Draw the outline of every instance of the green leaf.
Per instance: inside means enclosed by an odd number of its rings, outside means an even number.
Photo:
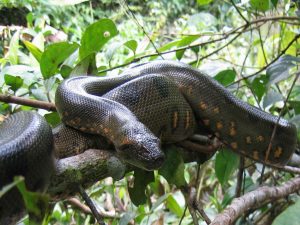
[[[67,65],[62,65],[62,67],[60,69],[60,73],[64,79],[69,77],[71,72],[72,72],[73,68]]]
[[[300,63],[300,58],[289,55],[285,55],[281,57],[275,62],[275,63],[268,67],[266,71],[268,79],[269,79],[268,86],[269,86],[280,81],[285,80],[290,76],[289,70],[294,67],[299,63]]]
[[[18,177],[15,177],[13,182],[4,186],[0,189],[0,198],[5,194],[10,191],[13,187],[17,186],[18,183],[23,182],[24,182],[24,177],[20,176],[16,176]]]
[[[199,36],[197,35],[193,35],[195,36],[188,36],[183,38],[178,42],[177,47],[180,47],[187,46],[199,38]],[[186,50],[179,50],[177,51],[176,52],[176,57],[179,61],[182,58],[185,51]]]
[[[97,75],[98,73],[96,66],[95,57],[95,53],[91,53],[93,54],[89,55],[83,59],[74,67],[69,76],[72,77],[88,75]]]
[[[202,6],[200,5],[206,5],[210,3],[211,2],[213,1],[211,0],[197,0],[198,5]]]
[[[295,204],[290,206],[277,216],[273,222],[272,225],[282,225],[286,224],[291,225],[299,225],[300,217],[299,213],[300,209],[300,200],[298,199]]]
[[[216,175],[218,179],[222,186],[224,186],[228,181],[230,177],[237,168],[238,166],[239,159],[238,155],[231,151],[227,149],[222,149],[224,150],[219,151],[216,157],[215,163],[215,167]]]
[[[167,199],[167,206],[170,210],[171,211],[175,214],[180,218],[183,214],[183,208],[181,208],[179,204],[177,202],[175,198],[171,195],[169,195]]]
[[[226,86],[232,83],[235,79],[236,75],[236,71],[234,70],[224,70],[220,72],[213,78],[216,80],[224,86]]]
[[[278,0],[271,0],[272,3],[275,8],[277,7]]]
[[[137,42],[134,40],[130,40],[126,42],[125,41],[124,46],[125,46],[131,50],[132,50],[135,55],[135,53],[138,45]]]
[[[10,87],[15,93],[21,86],[22,88],[23,83],[23,79],[19,76],[14,76],[7,74],[4,75],[4,80],[7,85],[10,86]]]
[[[37,47],[35,45],[28,41],[23,41],[24,44],[29,51],[35,58],[39,63],[41,60],[42,55],[42,51]]]
[[[61,63],[65,60],[78,48],[78,44],[74,43],[62,42],[58,42],[60,43],[55,43],[47,47],[42,55],[41,59],[40,64],[41,71],[44,78],[45,79],[47,79],[54,75],[58,72],[58,68]]]
[[[268,80],[267,76],[263,75],[259,76],[258,76],[252,81],[251,86],[252,90],[255,94],[257,97],[259,102],[260,102],[264,94],[266,93]]]
[[[159,174],[163,176],[169,183],[170,184],[174,184],[178,187],[185,186],[186,182],[184,178],[184,164],[182,156],[180,152],[176,147],[173,146],[165,150],[166,157],[165,161],[163,165],[159,170]]]
[[[154,181],[154,178],[153,171],[148,171],[142,170],[137,168],[137,169],[134,170],[134,184],[133,188],[129,187],[128,189],[130,197],[130,198],[135,205],[137,206],[143,204],[145,204],[147,199],[145,192],[145,190],[147,186],[149,183]]]
[[[270,4],[269,0],[250,0],[250,4],[253,9],[264,12],[270,9]]]
[[[174,47],[177,46],[177,45],[180,40],[175,40],[177,41],[173,41],[166,44],[160,48],[159,47],[158,52],[163,52],[169,50]],[[151,57],[150,56],[150,61],[151,61],[157,58],[158,56],[156,55]]]
[[[44,115],[44,116],[47,122],[53,127],[54,127],[61,123],[61,121],[58,113],[56,112],[53,112],[49,113]]]
[[[19,42],[20,30],[17,30],[12,37],[9,45],[9,49],[8,58],[11,64],[13,65],[17,65],[18,63],[18,56]]]
[[[279,93],[274,91],[274,89],[273,91],[272,89],[268,91],[263,100],[263,107],[266,108],[271,105],[273,105],[277,102],[282,101],[284,100],[283,96]]]
[[[83,35],[81,41],[81,46],[79,52],[80,58],[82,59],[91,54],[91,53],[95,53],[101,50],[102,47],[112,38],[118,34],[118,32],[116,26],[112,20],[108,19],[102,19],[98,21],[89,26],[88,26]]]
[[[24,44],[28,50],[34,57],[38,62],[40,62],[42,57],[43,52],[37,47],[35,45],[28,41],[23,41]]]
[[[27,211],[29,215],[29,219],[34,223],[32,224],[41,224],[44,218],[48,208],[48,203],[50,199],[49,197],[43,194],[32,192],[27,191],[24,180],[23,182],[21,182],[17,183],[17,186],[22,195]]]

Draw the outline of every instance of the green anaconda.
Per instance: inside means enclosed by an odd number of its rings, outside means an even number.
[[[283,119],[269,114],[238,99],[214,80],[200,71],[182,63],[164,60],[151,62],[139,65],[124,71],[120,76],[103,78],[95,77],[75,77],[63,81],[57,90],[55,102],[59,113],[64,124],[88,135],[103,137],[113,144],[120,157],[129,163],[144,169],[151,170],[159,168],[164,160],[164,155],[160,148],[161,142],[172,143],[183,140],[196,133],[199,128],[204,128],[217,137],[231,149],[255,160],[269,164],[282,165],[289,160],[296,147],[296,129],[294,125]],[[0,179],[9,182],[12,175],[21,174],[26,178],[35,176],[29,171],[36,170],[42,171],[44,167],[40,166],[37,162],[50,162],[51,143],[52,138],[47,123],[41,131],[32,123],[28,122],[29,129],[15,124],[19,121],[35,121],[36,117],[29,118],[28,113],[19,113],[13,117],[15,123],[11,123],[12,119],[4,122],[0,127],[0,160],[1,166]],[[273,131],[276,126],[276,130],[269,152],[268,149]],[[36,176],[34,183],[40,183],[40,177]],[[29,130],[27,138],[20,138]],[[47,143],[48,148],[44,148],[43,143]],[[12,170],[16,167],[20,167],[20,170]],[[12,171],[2,174],[1,171]]]

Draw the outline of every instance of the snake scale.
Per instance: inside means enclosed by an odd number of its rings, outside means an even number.
[[[74,77],[63,81],[57,90],[55,102],[61,118],[64,124],[92,137],[103,137],[113,144],[120,157],[129,163],[147,170],[159,169],[165,159],[160,147],[162,143],[173,143],[183,140],[196,133],[199,129],[204,128],[217,137],[231,149],[253,159],[264,163],[276,165],[284,165],[290,158],[296,147],[296,127],[284,119],[271,115],[238,99],[214,80],[200,71],[180,62],[162,60],[145,63],[125,70],[120,76],[103,78],[95,77]],[[26,180],[35,177],[31,172],[35,168],[42,169],[37,165],[30,165],[45,160],[50,169],[53,161],[50,156],[52,140],[48,125],[39,130],[34,122],[37,118],[30,113],[18,113],[0,125],[0,180],[10,181],[11,176],[19,173],[25,176]],[[24,126],[14,129],[16,121],[24,121]],[[38,175],[32,184],[39,183],[44,183]],[[270,149],[269,146],[274,128],[277,128]],[[45,143],[50,147],[46,149],[41,145],[37,152],[38,145]],[[29,132],[28,138],[21,138],[25,132]],[[1,171],[11,171],[11,173],[1,173]],[[13,170],[18,165],[19,169]],[[24,145],[29,143],[29,147]]]

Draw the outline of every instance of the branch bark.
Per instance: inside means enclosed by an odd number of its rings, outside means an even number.
[[[210,225],[227,225],[231,224],[244,213],[248,210],[251,209],[263,206],[267,203],[287,196],[300,190],[300,176],[291,180],[280,186],[276,187],[269,187],[265,186],[259,188],[254,191],[247,193],[241,197],[234,199],[230,205],[220,214],[216,217]]]

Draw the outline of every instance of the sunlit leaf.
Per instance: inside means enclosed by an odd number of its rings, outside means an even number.
[[[58,113],[56,112],[53,112],[49,113],[44,115],[44,116],[49,124],[53,127],[54,127],[61,123],[60,117]]]
[[[137,42],[134,40],[130,40],[126,42],[125,41],[124,45],[131,50],[132,50],[135,55],[135,53],[138,45]]]
[[[211,0],[197,0],[197,3],[200,5],[206,5],[210,3],[211,2],[213,1]]]
[[[82,59],[89,55],[93,53],[99,52],[104,45],[106,43],[112,38],[118,34],[118,32],[116,26],[112,20],[108,19],[102,19],[98,21],[89,26],[88,26],[83,35],[81,41],[81,46],[79,52],[80,58]]]
[[[183,38],[177,43],[177,47],[182,47],[187,46],[199,38],[198,34],[193,36],[188,36]],[[186,50],[179,50],[177,51],[176,52],[176,57],[179,61],[182,58],[185,51]]]
[[[176,200],[172,195],[169,195],[167,199],[167,207],[174,213],[179,217],[181,217],[183,214],[183,207],[182,209]]]
[[[251,5],[253,9],[260,11],[264,11],[262,12],[269,10],[270,6],[270,1],[268,0],[250,0],[250,5]]]
[[[12,37],[9,45],[9,49],[8,58],[11,64],[14,65],[18,64],[18,56],[19,42],[20,30],[17,30]]]
[[[252,81],[251,86],[252,90],[255,94],[257,97],[259,102],[260,102],[267,89],[267,84],[268,80],[267,76],[263,75],[257,77]]]
[[[62,42],[58,42],[60,43],[55,43],[47,47],[42,55],[41,59],[40,64],[41,71],[44,78],[45,79],[47,79],[54,75],[58,72],[58,68],[61,63],[67,58],[78,48],[78,44],[74,43]]]
[[[26,47],[35,58],[38,62],[40,62],[42,54],[42,51],[37,47],[35,45],[28,41],[23,41],[23,43],[24,43]]]

